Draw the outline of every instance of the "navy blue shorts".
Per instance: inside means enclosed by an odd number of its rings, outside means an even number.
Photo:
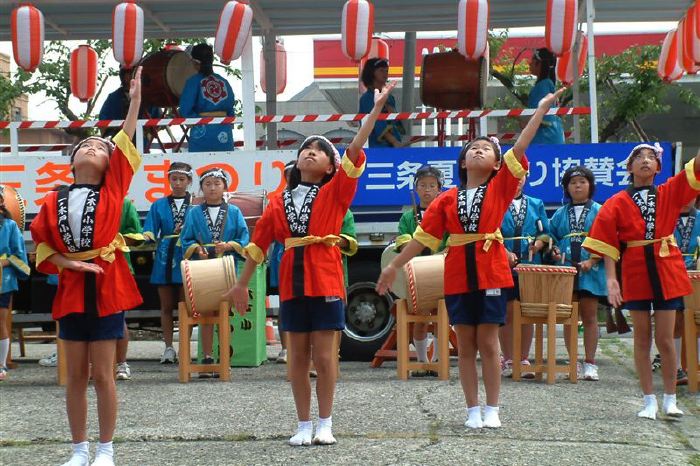
[[[682,297],[678,297],[667,300],[641,300],[624,302],[622,308],[632,311],[662,311],[667,310],[676,311],[680,311],[684,310],[684,301]]]
[[[0,296],[0,308],[9,308],[12,296],[12,292],[7,292],[5,293],[1,293]]]
[[[506,293],[499,289],[492,290],[480,290],[469,293],[446,295],[445,300],[451,326],[460,324],[475,326],[481,324],[495,324],[504,325],[506,316]]]
[[[72,313],[59,319],[59,338],[71,341],[86,341],[90,342],[104,340],[121,339],[124,335],[124,311],[101,318],[92,314],[80,313]]]
[[[516,300],[520,300],[519,282],[519,278],[517,274],[513,274],[514,287],[510,288],[504,288],[503,291],[506,297],[506,301],[508,302]]]
[[[333,297],[304,297],[283,301],[280,305],[280,313],[279,318],[280,326],[280,330],[292,332],[307,332],[327,330],[343,330],[345,327],[345,304],[341,299]]]

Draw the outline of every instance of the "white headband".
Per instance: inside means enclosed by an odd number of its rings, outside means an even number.
[[[340,168],[341,160],[340,155],[338,151],[334,145],[328,139],[323,136],[319,135],[313,135],[306,138],[300,147],[303,147],[309,140],[314,139],[319,139],[325,142],[332,148],[334,157],[334,164],[336,168]]]
[[[104,143],[108,146],[108,150],[110,154],[114,150],[115,146],[111,139],[108,139],[97,136],[90,136],[78,142],[74,147],[71,152],[71,158],[73,158],[75,154],[82,145],[87,141],[93,139],[98,140]]]
[[[228,183],[228,179],[225,173],[222,169],[218,168],[203,174],[201,175],[200,176],[200,185],[206,178],[211,177],[219,178],[221,179]]]
[[[660,163],[661,162],[663,153],[663,149],[659,143],[655,142],[653,146],[649,144],[645,143],[640,144],[634,147],[630,153],[627,159],[628,163],[630,161],[632,156],[640,149],[648,149],[654,152]]]
[[[501,154],[502,154],[502,150],[500,145],[499,142],[500,142],[498,138],[494,136],[489,136],[489,140],[498,148],[498,153]]]
[[[168,175],[168,176],[172,174],[183,174],[189,177],[189,178],[193,178],[193,174],[192,170],[176,169],[171,169],[167,171]]]

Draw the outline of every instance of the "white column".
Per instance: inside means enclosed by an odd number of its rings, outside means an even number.
[[[588,53],[589,85],[589,96],[591,112],[590,116],[591,136],[591,143],[599,143],[598,124],[597,93],[596,84],[595,51],[594,21],[595,15],[593,0],[587,0],[586,8],[587,14]]]
[[[244,48],[241,59],[242,77],[242,101],[243,123],[244,142],[243,149],[252,151],[256,148],[255,113],[255,82],[253,56],[252,34]]]

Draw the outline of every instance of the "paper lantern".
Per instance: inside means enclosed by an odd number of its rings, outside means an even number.
[[[689,8],[684,19],[684,27],[681,34],[684,50],[688,57],[696,64],[700,65],[700,34],[697,34],[699,18],[695,11],[700,11],[700,5],[696,4],[690,8]]]
[[[369,52],[371,44],[371,37],[373,33],[374,23],[374,8],[372,4],[365,0],[348,0],[343,7],[341,29],[341,47],[344,54],[350,59],[356,62],[360,61]]]
[[[577,29],[577,22],[578,4],[577,0],[548,0],[547,5],[545,29],[545,39],[546,47],[558,57],[569,51],[573,46]]]
[[[114,58],[118,62],[125,68],[131,68],[139,62],[143,53],[143,43],[144,19],[143,10],[137,5],[131,1],[118,4],[115,8],[113,13],[112,32],[112,43]]]
[[[487,0],[460,0],[458,8],[458,49],[460,53],[469,59],[476,60],[484,55],[488,42],[488,28],[489,6]]]
[[[695,32],[696,37],[700,38],[700,4],[696,2],[689,10],[689,11],[688,15],[694,17]]]
[[[26,5],[15,8],[12,12],[11,17],[11,29],[14,60],[20,68],[28,72],[32,72],[40,65],[43,54],[44,30],[44,17],[40,10],[31,5]]]
[[[82,45],[72,51],[70,61],[70,73],[71,93],[82,102],[86,102],[94,96],[96,91],[97,65],[98,56],[93,48],[87,45]]]
[[[677,37],[677,51],[679,64],[684,71],[689,74],[696,74],[700,69],[700,63],[696,63],[694,56],[695,41],[694,32],[692,29],[693,24],[688,24],[688,17],[687,17],[678,22]],[[690,34],[690,40],[687,40]]]
[[[283,43],[280,41],[276,41],[275,48],[276,70],[276,94],[280,94],[283,93],[286,87],[287,73],[287,57],[286,50]],[[267,93],[266,69],[263,51],[261,49],[260,58],[260,84],[263,92]]]
[[[664,81],[671,82],[680,79],[683,75],[683,70],[678,59],[678,48],[677,43],[678,37],[677,30],[673,30],[668,32],[663,42],[661,51],[658,62],[657,69],[658,74]]]
[[[566,85],[570,85],[574,82],[573,57],[574,51],[572,47],[572,50],[564,54],[557,60],[556,69],[556,73],[557,79]],[[585,68],[586,63],[588,42],[587,36],[580,32],[579,33],[580,39],[579,43],[578,60],[578,73],[576,77],[577,78],[581,77]]]
[[[224,64],[228,64],[232,61],[238,59],[242,54],[245,46],[250,37],[253,19],[253,12],[251,7],[244,3],[237,1],[228,1],[222,10],[216,32],[214,50]]]

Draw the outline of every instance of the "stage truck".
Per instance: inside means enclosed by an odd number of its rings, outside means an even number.
[[[360,250],[348,260],[349,282],[347,293],[346,326],[341,345],[341,357],[347,360],[369,360],[387,337],[394,323],[391,308],[395,295],[380,296],[373,290],[380,271],[381,256],[396,236],[399,217],[404,210],[413,208],[413,176],[420,165],[429,164],[443,171],[446,190],[458,183],[456,161],[460,147],[424,147],[393,149],[367,149],[367,166],[361,178],[352,208],[355,220]],[[153,201],[168,194],[167,169],[173,161],[184,161],[193,165],[198,173],[214,165],[224,168],[231,179],[230,191],[264,194],[268,197],[278,194],[286,187],[282,176],[285,163],[296,156],[295,150],[274,150],[270,151],[238,151],[222,153],[183,153],[145,154],[142,168],[136,175],[129,195],[143,218]],[[578,144],[531,146],[527,154],[530,161],[529,176],[525,193],[543,200],[548,207],[553,209],[561,205],[563,198],[560,182],[562,174],[569,166],[584,165],[592,170],[596,178],[596,200],[602,203],[611,195],[629,184],[625,161],[634,143],[611,143],[607,144]],[[72,179],[67,157],[54,153],[34,153],[30,155],[3,157],[3,183],[16,187],[26,201],[27,218],[29,223],[38,210],[44,196],[55,184],[69,184]],[[153,252],[153,247],[142,247],[132,253],[132,260],[144,303],[132,316],[149,317],[154,324],[158,322],[158,294],[149,283]],[[42,314],[50,312],[50,293],[43,275],[33,272],[30,281],[24,283],[15,303],[15,309]],[[670,143],[663,143],[664,152],[676,157],[666,157],[658,181],[668,178],[680,164],[680,150]],[[196,178],[192,190],[196,194],[198,184]],[[275,306],[274,298],[270,300],[273,314]]]

